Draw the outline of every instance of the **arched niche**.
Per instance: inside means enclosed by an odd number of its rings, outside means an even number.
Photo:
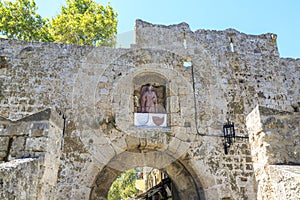
[[[191,67],[187,67],[183,66],[183,61],[186,57],[167,51],[161,50],[157,50],[139,49],[141,50],[128,52],[120,56],[105,69],[99,78],[101,80],[95,89],[95,115],[101,121],[110,117],[113,119],[113,124],[122,132],[133,135],[137,137],[147,137],[153,132],[164,132],[180,130],[188,124],[189,132],[194,132],[195,124],[194,125],[195,118],[193,98],[193,85],[191,81],[192,76],[191,71]],[[167,118],[165,126],[161,128],[155,126],[153,130],[138,127],[134,125],[134,116],[137,110],[135,110],[135,90],[141,90],[142,83],[146,85],[152,81],[160,83],[165,86],[164,90],[166,95],[164,99],[165,111]],[[137,98],[137,103],[141,102]]]
[[[139,74],[133,78],[133,87],[134,121],[135,126],[167,127],[167,119],[168,107],[167,96],[166,88],[168,87],[166,78],[157,73],[149,72],[147,73],[143,73]]]

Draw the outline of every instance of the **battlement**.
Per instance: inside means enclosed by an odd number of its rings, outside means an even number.
[[[166,48],[170,49],[174,48],[191,49],[196,49],[200,46],[211,53],[220,54],[225,54],[229,52],[241,55],[249,55],[257,57],[260,56],[279,56],[277,44],[277,35],[273,33],[269,33],[258,35],[249,35],[240,32],[234,29],[227,29],[223,31],[209,30],[200,29],[193,32],[187,23],[182,23],[175,25],[168,25],[170,26],[152,24],[138,19],[135,26],[135,41],[137,46],[147,48],[145,47]]]

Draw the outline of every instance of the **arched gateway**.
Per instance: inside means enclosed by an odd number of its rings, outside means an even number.
[[[249,122],[250,129],[246,129],[246,116],[259,104],[266,107],[295,112],[299,111],[299,60],[279,58],[275,34],[247,35],[232,29],[221,31],[199,30],[193,32],[186,23],[168,26],[151,24],[137,19],[135,30],[135,44],[128,48],[92,47],[50,43],[29,42],[4,39],[0,39],[0,166],[0,199],[51,199],[84,200],[105,199],[112,183],[119,173],[135,167],[151,167],[159,169],[166,173],[176,188],[178,198],[182,200],[199,199],[216,200],[255,199],[265,193],[281,191],[299,192],[293,189],[280,189],[269,190],[271,176],[267,170],[277,163],[299,163],[299,156],[296,141],[289,131],[280,147],[284,131],[276,138],[271,132],[278,129],[293,130],[298,138],[298,120],[283,126],[282,117],[277,120],[273,115],[283,113],[271,111],[272,117],[261,118],[260,113],[266,113],[264,109],[256,109]],[[234,123],[236,136],[240,136],[230,145],[223,141],[222,127],[228,118]],[[248,136],[249,131],[258,135],[253,138],[251,150]],[[291,188],[295,182],[286,179]],[[283,185],[275,183],[272,188]],[[274,146],[267,144],[276,141]],[[266,128],[266,134],[261,133]],[[224,145],[228,151],[224,152]]]
[[[90,196],[90,200],[106,199],[111,185],[120,173],[129,169],[140,166],[149,166],[154,168],[158,168],[168,175],[175,187],[177,192],[176,196],[180,199],[195,199],[193,200],[205,199],[204,191],[201,184],[196,175],[192,170],[190,166],[187,168],[189,164],[185,163],[184,158],[175,159],[170,155],[166,152],[160,152],[160,153],[153,151],[154,152],[149,151],[148,153],[138,153],[136,152],[132,153],[124,152],[113,158],[111,162],[100,171],[97,175],[93,184]],[[170,163],[162,168],[162,162],[166,162]],[[122,172],[120,168],[124,168]]]
[[[105,87],[111,89],[106,92],[112,95],[113,102],[113,106],[107,110],[102,110],[102,114],[109,113],[111,108],[112,110],[115,129],[108,130],[109,134],[117,131],[123,137],[117,138],[114,142],[113,148],[116,153],[111,157],[107,161],[101,170],[96,174],[91,189],[90,199],[106,199],[110,186],[120,173],[132,168],[148,166],[162,170],[169,176],[176,188],[177,194],[180,199],[205,199],[204,191],[197,173],[193,169],[192,164],[187,161],[188,152],[197,136],[193,133],[194,127],[190,124],[194,124],[194,109],[193,104],[184,103],[180,108],[190,112],[178,114],[180,101],[184,101],[193,98],[193,86],[187,79],[176,71],[189,70],[183,67],[183,62],[186,58],[167,51],[140,50],[135,52],[131,52],[121,56],[105,69],[100,80],[104,80],[109,75],[111,76],[112,70],[116,75],[114,81],[106,83]],[[95,99],[99,99],[99,108],[104,108],[101,105],[110,100],[106,94],[101,94],[101,86],[104,85],[100,82]],[[146,57],[138,65],[134,64],[130,65],[122,66],[128,59],[134,62],[140,57]],[[150,105],[153,107],[148,109],[146,105]],[[154,88],[149,92],[148,87]],[[144,97],[148,93],[150,97]],[[156,60],[158,54],[160,59]],[[102,116],[104,119],[110,117]],[[189,124],[184,127],[185,122]],[[100,155],[103,152],[98,151]],[[95,154],[94,157],[100,157]],[[172,59],[172,63],[168,62]]]

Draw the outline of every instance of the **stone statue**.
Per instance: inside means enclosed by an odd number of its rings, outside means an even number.
[[[157,96],[155,88],[151,85],[147,85],[142,88],[141,103],[141,112],[152,113],[156,113],[157,111]]]

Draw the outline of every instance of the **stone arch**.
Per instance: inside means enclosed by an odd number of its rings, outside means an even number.
[[[133,79],[141,74],[153,73],[164,78],[166,81],[167,86],[166,91],[169,95],[167,101],[169,102],[167,110],[171,113],[180,113],[179,104],[179,96],[183,99],[193,99],[193,85],[191,81],[191,70],[183,66],[183,62],[186,58],[177,54],[163,50],[143,49],[129,52],[121,56],[109,65],[99,79],[104,81],[100,81],[95,92],[95,102],[96,112],[101,113],[100,120],[101,120],[109,115],[114,117],[118,129],[128,133],[134,133],[137,131],[130,128],[133,124],[134,103],[133,94]],[[185,123],[182,121],[186,118],[193,118],[194,114],[190,112],[194,110],[193,104],[186,103],[185,105],[190,113],[186,113],[176,116],[181,118],[170,122],[172,126],[177,126],[176,122]],[[113,79],[108,79],[108,77],[113,77]],[[193,119],[189,121],[193,124]]]
[[[198,175],[202,173],[196,167],[190,166],[192,164],[185,163],[183,158],[186,154],[195,138],[195,119],[194,106],[193,102],[185,102],[185,101],[194,99],[191,68],[183,66],[183,62],[187,59],[185,56],[180,55],[164,50],[142,49],[137,49],[123,54],[112,62],[99,77],[99,82],[95,91],[95,101],[96,111],[101,114],[113,116],[116,127],[122,138],[112,142],[112,146],[114,154],[104,165],[99,172],[89,175],[89,177],[96,177],[91,185],[91,192],[90,199],[105,199],[110,186],[120,172],[139,166],[148,166],[165,170],[169,176],[178,187],[177,189],[181,194],[183,199],[205,199],[202,185]],[[166,129],[145,129],[133,127],[133,120],[134,104],[133,106],[134,79],[145,74],[154,74],[166,80],[166,91],[168,94],[169,108],[167,108],[171,118],[170,122],[171,126]],[[127,137],[135,138],[128,143]],[[182,110],[179,105],[186,106]],[[185,124],[189,125],[186,129]]]
[[[202,185],[197,176],[193,176],[194,172],[191,170],[191,166],[186,167],[187,163],[185,165],[183,159],[178,159],[163,168],[159,165],[159,162],[149,159],[145,156],[141,154],[139,157],[143,157],[146,159],[136,159],[134,154],[121,153],[113,158],[108,165],[107,165],[97,174],[92,187],[90,195],[90,200],[106,199],[111,185],[120,173],[126,171],[135,167],[139,167],[148,166],[162,170],[169,176],[176,188],[176,190],[180,199],[202,200],[205,199],[205,194]],[[123,170],[117,169],[113,166],[121,164],[125,160],[127,160],[126,165]],[[168,159],[171,155],[164,154],[157,158],[163,158]],[[129,162],[133,160],[138,160],[142,161],[138,163],[134,162]]]

